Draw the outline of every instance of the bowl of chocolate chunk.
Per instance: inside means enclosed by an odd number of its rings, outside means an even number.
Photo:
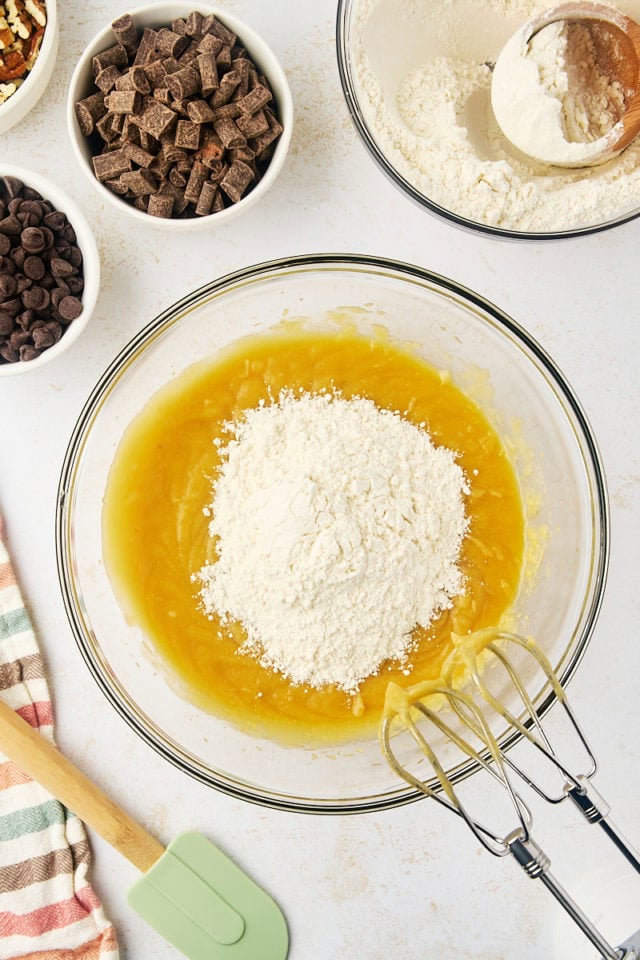
[[[38,368],[58,356],[74,342],[86,327],[96,303],[100,280],[100,263],[95,239],[83,215],[75,203],[58,187],[48,179],[22,167],[0,163],[0,378]]]
[[[58,26],[56,4],[55,0],[0,0],[0,133],[6,132],[24,117],[35,105],[48,86],[56,61],[58,46]]]
[[[75,69],[70,86],[67,107],[68,126],[74,151],[85,172],[107,200],[137,219],[173,229],[191,229],[196,226],[218,224],[248,208],[268,190],[283,165],[291,137],[293,106],[286,75],[272,51],[253,30],[225,12],[206,6],[193,7],[191,2],[152,3],[123,14],[90,42]]]

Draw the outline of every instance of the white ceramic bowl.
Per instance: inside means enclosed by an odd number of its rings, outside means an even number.
[[[53,71],[57,57],[59,36],[56,0],[46,0],[47,21],[39,54],[32,69],[24,82],[14,94],[0,106],[0,134],[6,132],[22,119],[35,105],[47,87]]]
[[[258,34],[244,23],[225,11],[194,0],[175,0],[171,2],[152,3],[129,10],[139,32],[146,27],[155,28],[168,25],[176,18],[185,17],[195,9],[205,15],[214,14],[226,26],[235,33],[265,76],[269,79],[278,108],[279,119],[284,129],[276,145],[274,153],[262,178],[256,186],[238,202],[221,211],[204,216],[181,219],[155,217],[137,209],[130,203],[115,195],[95,177],[91,163],[92,156],[89,141],[81,132],[75,112],[75,104],[96,90],[92,83],[91,65],[94,56],[113,45],[114,40],[110,25],[101,30],[87,46],[75,69],[70,82],[67,104],[67,125],[74,152],[82,168],[102,197],[119,210],[139,221],[167,230],[184,231],[221,226],[249,209],[265,194],[275,181],[284,163],[291,139],[293,120],[293,103],[289,86],[284,70],[271,50]]]
[[[0,378],[34,371],[53,360],[66,350],[77,340],[88,324],[96,304],[100,286],[100,262],[97,244],[87,221],[80,209],[72,199],[53,182],[47,178],[23,167],[0,162],[0,177],[9,176],[17,178],[37,191],[58,210],[65,213],[77,236],[77,245],[82,253],[85,284],[82,297],[83,309],[81,314],[68,325],[59,341],[51,347],[44,350],[40,356],[32,360],[13,363],[0,362]]]

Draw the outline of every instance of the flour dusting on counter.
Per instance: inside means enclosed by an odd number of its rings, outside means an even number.
[[[467,525],[463,495],[469,492],[465,478],[450,449],[434,446],[426,432],[392,411],[379,409],[370,399],[346,399],[330,394],[284,394],[274,403],[247,410],[244,419],[230,426],[235,436],[221,452],[223,460],[214,488],[209,534],[217,540],[218,561],[203,567],[194,579],[201,583],[201,598],[206,612],[242,623],[248,636],[243,648],[292,681],[318,687],[331,683],[351,693],[388,658],[403,661],[411,647],[414,627],[427,626],[465,585],[457,561]]]

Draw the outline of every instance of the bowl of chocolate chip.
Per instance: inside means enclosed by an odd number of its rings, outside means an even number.
[[[67,122],[73,149],[85,173],[108,201],[136,219],[175,230],[218,225],[250,207],[269,189],[282,167],[290,141],[293,116],[292,99],[285,73],[271,50],[253,30],[229,14],[201,5],[196,8],[189,1],[153,3],[127,12],[99,33],[88,45],[76,67],[70,85],[67,106]]]
[[[58,48],[58,26],[56,0],[0,0],[0,133],[6,132],[22,119],[35,105],[48,86],[55,64]]]
[[[58,356],[76,340],[87,325],[96,303],[100,280],[100,263],[95,239],[83,215],[72,199],[47,178],[21,167],[0,163],[0,378],[36,369]]]

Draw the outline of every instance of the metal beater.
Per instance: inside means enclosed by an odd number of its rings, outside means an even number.
[[[422,683],[406,689],[389,683],[380,734],[383,752],[392,769],[411,785],[461,817],[482,845],[495,856],[512,855],[529,876],[542,882],[606,960],[640,960],[640,929],[617,948],[608,943],[550,871],[550,860],[530,835],[534,817],[526,803],[513,787],[507,767],[514,771],[541,797],[554,805],[569,797],[589,823],[598,824],[631,865],[640,874],[640,857],[608,818],[610,808],[590,782],[597,768],[595,757],[573,713],[564,690],[548,659],[533,640],[491,628],[465,637],[453,636],[455,652],[449,664],[444,683]],[[465,758],[475,761],[504,791],[515,816],[514,828],[503,835],[471,816],[439,759],[429,729],[437,739],[453,744]],[[584,773],[572,771],[545,729],[522,679],[523,665],[541,670],[584,750],[587,764]],[[487,706],[521,734],[561,776],[562,784],[559,793],[551,793],[536,780],[529,769],[517,763],[499,747],[487,717]],[[431,787],[398,759],[402,731],[407,731],[436,774],[439,787]],[[450,685],[462,666],[483,701],[482,708],[473,696]],[[490,688],[488,678],[498,676],[507,694],[498,697]],[[443,718],[442,705],[452,708],[459,731]],[[477,740],[478,748],[468,741],[469,732]],[[513,658],[521,661],[517,668]]]

